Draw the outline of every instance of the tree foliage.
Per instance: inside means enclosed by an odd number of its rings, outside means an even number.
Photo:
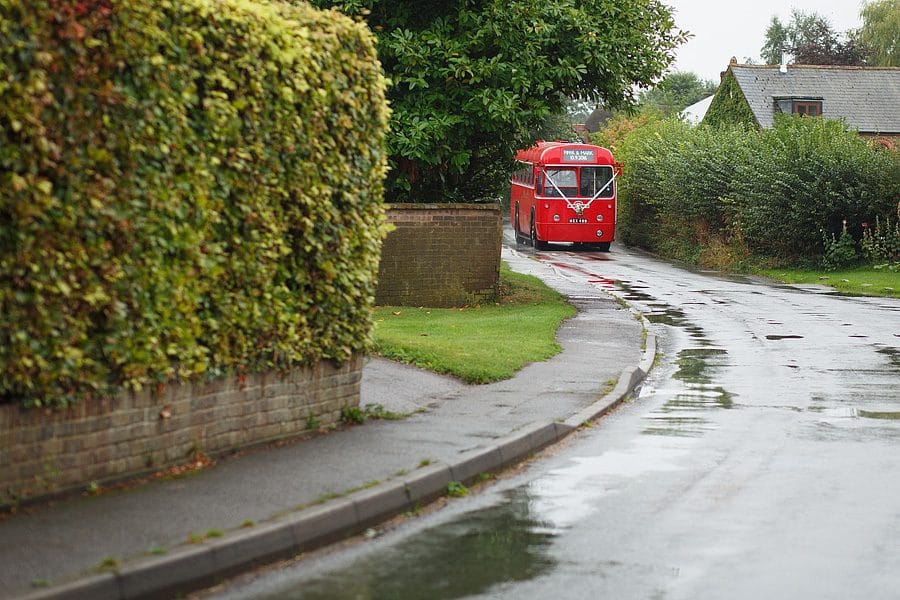
[[[388,199],[394,201],[470,201],[494,197],[503,182],[497,180],[497,170],[506,170],[515,150],[534,141],[527,136],[551,115],[565,109],[565,98],[581,98],[614,107],[632,102],[635,88],[651,84],[673,60],[673,49],[687,37],[675,27],[670,9],[658,0],[401,0],[312,0],[319,7],[334,7],[365,20],[377,34],[379,57],[392,85],[389,91],[392,113],[389,155]]]
[[[787,52],[790,45],[788,27],[779,19],[777,15],[773,15],[766,31],[765,42],[761,50],[761,58],[765,64],[780,64],[783,52]]]
[[[862,65],[866,63],[867,51],[855,32],[851,30],[841,34],[835,31],[827,19],[816,13],[807,13],[793,8],[790,22],[785,26],[777,16],[773,16],[766,33],[766,39],[761,51],[763,60],[768,64],[780,64],[782,51],[791,54],[795,63],[814,65]]]
[[[652,107],[668,116],[675,115],[685,108],[715,93],[717,86],[715,82],[708,80],[702,80],[693,72],[675,72],[668,75],[656,86],[640,95],[640,105],[647,107]]]
[[[870,49],[869,64],[876,66],[900,66],[900,0],[877,0],[865,3],[861,12],[863,23],[860,33],[860,40]]]

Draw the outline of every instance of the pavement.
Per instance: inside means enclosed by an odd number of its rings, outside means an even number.
[[[503,258],[515,271],[533,274],[568,297],[579,312],[561,326],[556,338],[564,350],[552,359],[526,366],[510,380],[477,386],[379,358],[370,358],[363,369],[360,406],[379,405],[386,411],[406,414],[406,418],[375,420],[298,441],[253,449],[218,461],[215,466],[188,477],[154,481],[121,491],[67,499],[16,514],[0,521],[0,598],[57,599],[67,598],[102,599],[169,598],[210,585],[255,566],[325,546],[372,528],[392,517],[415,509],[446,494],[449,482],[471,483],[485,473],[495,473],[522,461],[567,436],[625,399],[651,368],[656,352],[655,340],[644,319],[603,289],[567,278],[561,270],[504,247]]]

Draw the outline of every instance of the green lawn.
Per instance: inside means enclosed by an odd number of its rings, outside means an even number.
[[[374,335],[376,352],[387,358],[413,364],[437,372],[453,375],[468,383],[485,383],[509,378],[525,365],[552,357],[561,350],[554,337],[561,322],[575,314],[575,309],[557,293],[547,287],[537,278],[512,272],[504,263],[501,272],[501,296],[497,304],[451,309],[400,307],[376,307]]]
[[[832,271],[793,269],[773,269],[761,271],[763,275],[788,283],[811,283],[827,285],[833,287],[843,294],[891,297],[900,297],[900,271],[892,271],[886,268],[878,269],[870,267],[861,267],[855,269],[840,271]]]

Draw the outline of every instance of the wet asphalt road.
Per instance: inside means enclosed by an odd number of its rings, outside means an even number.
[[[383,536],[279,570],[225,591],[224,598],[553,598],[885,598],[900,598],[900,300],[837,297],[819,288],[776,286],[744,278],[692,272],[618,248],[609,254],[560,250],[535,255],[567,276],[608,289],[645,313],[658,336],[662,357],[636,398],[518,474],[432,514],[409,521]]]

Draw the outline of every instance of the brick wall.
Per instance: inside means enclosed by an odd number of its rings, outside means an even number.
[[[342,408],[358,405],[363,358],[358,357],[339,367],[325,361],[313,367],[294,370],[284,375],[271,373],[192,384],[171,384],[159,390],[125,393],[109,400],[85,403],[65,410],[23,409],[16,405],[0,405],[0,505],[84,487],[94,482],[100,483],[142,474],[187,462],[192,451],[200,450],[211,457],[251,445],[292,437],[305,432],[311,419],[323,427],[339,422]]]
[[[395,228],[383,243],[376,295],[377,305],[393,305],[443,307],[468,305],[495,299],[498,290],[502,224],[499,204],[395,204],[388,206],[387,219]]]

